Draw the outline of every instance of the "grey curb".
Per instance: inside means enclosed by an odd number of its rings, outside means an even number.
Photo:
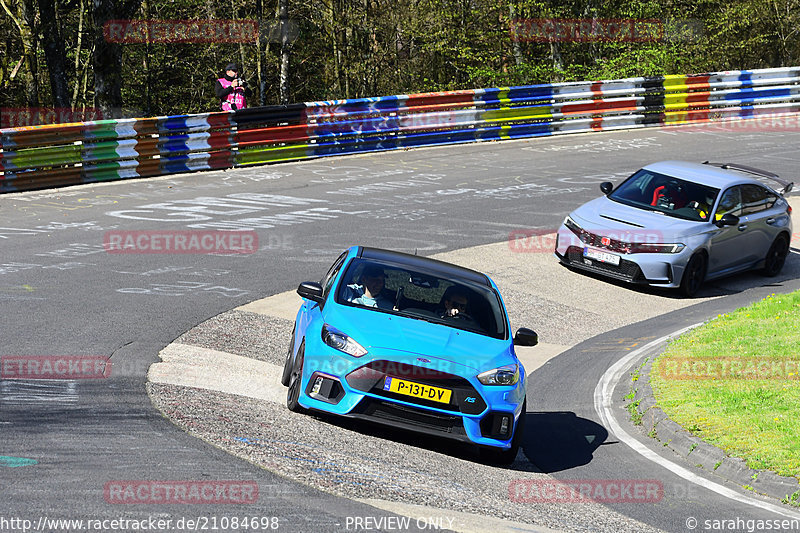
[[[663,352],[663,346],[650,353],[646,362],[641,368],[637,380],[630,379],[630,390],[635,392],[631,402],[639,402],[636,409],[641,417],[640,430],[671,450],[693,466],[704,470],[723,479],[754,491],[780,500],[785,499],[800,490],[800,481],[793,477],[780,476],[770,471],[749,468],[744,460],[726,455],[724,451],[692,435],[682,427],[670,419],[657,405],[649,379],[653,361]]]

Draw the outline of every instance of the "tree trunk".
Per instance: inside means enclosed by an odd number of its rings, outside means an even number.
[[[280,83],[280,96],[281,104],[287,104],[289,96],[289,39],[288,0],[279,0],[279,17],[281,36],[281,60]]]
[[[74,65],[75,81],[71,100],[73,108],[73,110],[76,106],[80,84],[80,58],[82,46],[82,40],[84,17],[84,13],[85,5],[84,0],[80,0],[79,5],[79,16],[77,34],[77,40]]]
[[[259,106],[266,106],[265,95],[265,91],[266,83],[263,68],[266,57],[262,58],[263,53],[262,48],[262,33],[264,32],[263,21],[263,4],[262,0],[256,0],[255,4],[256,14],[256,19],[258,22],[259,27],[256,36],[256,67],[257,81],[259,89]]]
[[[329,32],[331,39],[333,64],[334,68],[333,76],[334,80],[332,89],[337,98],[341,97],[342,86],[341,79],[341,52],[339,44],[339,31],[337,25],[337,5],[335,0],[330,0],[329,9],[327,10],[328,18]]]
[[[518,34],[514,33],[511,37],[512,41],[513,56],[514,56],[516,66],[519,67],[523,64],[523,57]],[[509,15],[511,27],[517,27],[516,20],[518,16],[517,13],[517,0],[511,0],[509,4]]]
[[[62,109],[70,107],[70,100],[68,83],[66,49],[56,11],[54,0],[38,0],[41,21],[40,34],[43,40],[45,57],[47,64],[54,107]]]
[[[94,13],[93,14],[95,30],[94,73],[95,107],[106,117],[121,117],[123,103],[121,90],[122,86],[122,49],[119,43],[109,42],[104,38],[104,26],[107,21],[118,19],[130,19],[139,7],[141,0],[93,0]]]

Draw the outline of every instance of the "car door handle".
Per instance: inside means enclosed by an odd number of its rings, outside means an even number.
[[[747,228],[747,224],[740,224],[738,227],[739,231],[745,231]]]
[[[768,218],[766,221],[767,224],[771,225],[775,223],[776,219],[774,218]]]

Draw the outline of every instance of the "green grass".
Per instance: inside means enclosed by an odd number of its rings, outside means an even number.
[[[642,425],[642,419],[643,415],[638,411],[638,407],[641,400],[637,400],[632,402],[627,405],[627,409],[632,422],[635,425]]]
[[[781,499],[782,503],[788,504],[796,507],[800,507],[800,491],[797,491],[792,494],[785,497],[785,498]]]
[[[651,382],[657,402],[670,418],[704,440],[721,448],[730,455],[744,459],[751,468],[770,470],[782,475],[800,477],[800,353],[800,291],[785,295],[772,295],[759,302],[731,313],[723,315],[673,341],[661,356],[654,361]],[[735,364],[738,372],[728,372]]]

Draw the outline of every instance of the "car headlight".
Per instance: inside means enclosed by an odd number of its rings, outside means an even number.
[[[367,350],[349,336],[327,324],[323,324],[321,338],[327,345],[332,347],[354,357],[361,357],[367,353]]]
[[[519,368],[517,364],[511,364],[484,372],[478,375],[477,378],[483,385],[496,385],[507,386],[516,384],[519,380]]]
[[[679,253],[685,249],[685,245],[681,243],[631,243],[629,249],[628,253],[634,254],[637,253]]]
[[[576,223],[568,216],[564,219],[563,225],[579,236],[584,232],[583,228]]]

